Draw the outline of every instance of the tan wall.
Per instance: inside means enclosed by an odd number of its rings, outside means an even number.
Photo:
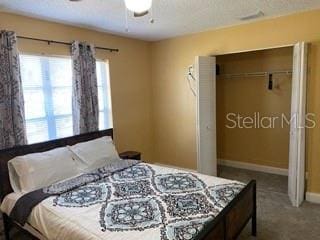
[[[311,43],[308,85],[308,111],[316,113],[318,120],[320,111],[320,103],[318,99],[320,95],[320,71],[319,67],[320,61],[320,33],[319,29],[320,11],[318,10],[242,25],[195,34],[157,42],[152,44],[152,77],[153,99],[154,139],[154,160],[163,163],[192,168],[196,168],[195,115],[195,99],[189,89],[185,78],[187,66],[193,63],[195,55],[216,55],[233,52],[293,44],[299,41],[307,41]],[[320,141],[320,131],[318,122],[317,128],[307,131],[307,156],[309,176],[308,190],[314,192],[320,192],[320,149],[318,145]]]
[[[34,19],[5,13],[0,13],[0,29],[13,30],[19,35],[38,38],[52,39],[59,41],[67,41],[78,40],[91,42],[99,46],[112,47],[121,49],[119,53],[110,53],[105,51],[97,50],[97,57],[101,59],[108,59],[110,64],[111,89],[114,127],[116,144],[119,151],[128,150],[138,150],[142,152],[145,159],[151,159],[152,155],[151,100],[150,87],[151,65],[150,43],[142,41],[120,37],[79,28]],[[30,53],[56,55],[69,55],[69,47],[62,45],[57,45],[53,44],[49,46],[45,43],[41,43],[27,40],[19,40],[18,44],[20,51]]]
[[[274,87],[272,91],[268,90],[268,76],[252,77],[245,76],[229,78],[222,74],[231,74],[288,70],[292,70],[293,56],[293,47],[267,50],[236,54],[217,56],[217,62],[220,67],[220,74],[217,78],[217,149],[219,159],[224,159],[257,164],[281,168],[288,168],[289,146],[289,126],[285,123],[282,128],[281,118],[283,113],[290,120],[292,75],[283,74],[274,75]],[[226,126],[234,126],[237,120],[234,115],[227,117],[230,113],[252,118],[259,113],[260,117],[280,117],[274,123],[274,127],[267,127],[274,122],[265,119],[262,123],[266,128],[262,126],[256,127],[252,124],[248,124],[246,129],[242,120],[239,127],[231,128]]]

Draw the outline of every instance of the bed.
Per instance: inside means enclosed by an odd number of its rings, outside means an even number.
[[[35,206],[28,218],[27,224],[21,225],[10,217],[10,213],[21,195],[14,193],[10,184],[7,164],[9,160],[17,156],[46,151],[60,147],[72,145],[106,136],[113,136],[113,129],[85,134],[32,145],[22,146],[0,151],[0,165],[1,195],[4,227],[6,239],[8,240],[11,229],[16,228],[35,239],[115,239],[159,239],[163,240],[180,239],[195,239],[199,240],[216,239],[236,239],[251,219],[252,235],[256,237],[256,185],[255,181],[245,184],[235,181],[154,165],[132,160],[122,160],[128,161],[129,165],[106,176],[64,193],[48,197]]]

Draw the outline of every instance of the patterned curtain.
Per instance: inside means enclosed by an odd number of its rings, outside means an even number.
[[[9,148],[18,145],[23,145],[27,143],[25,126],[24,103],[22,85],[20,71],[19,56],[17,48],[17,39],[15,33],[10,31],[1,31],[0,34],[0,149]]]
[[[98,94],[97,82],[96,69],[96,60],[94,56],[94,49],[93,45],[85,43],[80,43],[76,40],[72,45],[71,49],[73,73],[73,84],[72,101],[73,123],[73,128],[74,134],[79,134],[96,131],[98,130],[99,122],[98,124],[99,119]]]

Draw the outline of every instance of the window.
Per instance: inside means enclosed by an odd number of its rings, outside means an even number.
[[[72,116],[72,73],[71,58],[34,56],[30,55],[20,55],[22,83],[25,102],[25,112],[28,143],[35,143],[69,136],[73,135]],[[97,68],[99,107],[99,126],[100,130],[112,127],[112,122],[108,64],[102,61],[97,61]]]
[[[113,122],[112,124],[112,119],[111,98],[110,88],[109,73],[109,65],[102,61],[97,61],[96,64],[98,89],[99,107],[99,128],[100,130],[105,129],[112,128]]]

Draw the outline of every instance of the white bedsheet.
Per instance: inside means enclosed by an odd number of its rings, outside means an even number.
[[[152,239],[156,240],[161,238],[160,228],[153,228],[145,229],[142,231],[109,231],[107,230],[103,231],[100,222],[100,215],[103,203],[96,204],[86,207],[68,207],[54,206],[53,201],[56,197],[50,197],[39,204],[34,208],[28,219],[28,223],[45,237],[50,240],[55,239],[59,240],[64,239],[73,240],[109,239],[116,240],[123,240],[127,239],[134,240],[148,240]],[[208,186],[212,186],[226,184],[238,183],[239,182],[193,173]],[[16,201],[21,196],[16,193],[11,193],[2,201],[1,210],[2,211],[9,215]],[[150,166],[151,166],[157,175],[161,174],[178,173],[189,173],[185,171],[148,164]]]

